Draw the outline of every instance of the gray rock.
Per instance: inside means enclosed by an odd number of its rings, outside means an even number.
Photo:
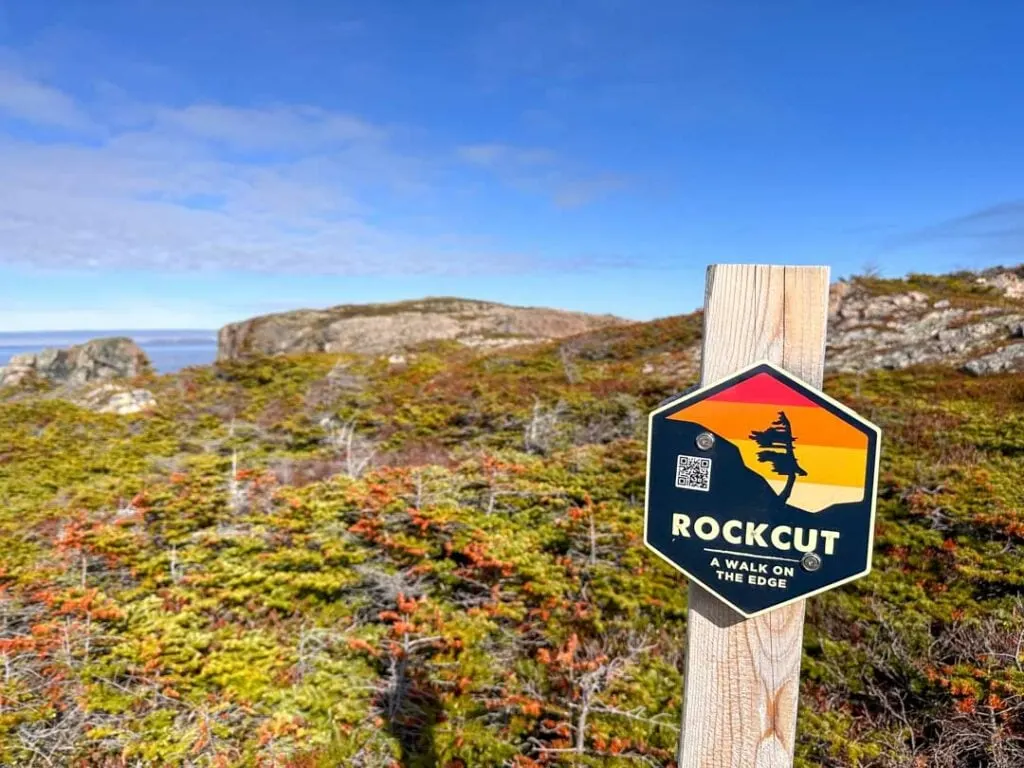
[[[609,315],[594,315],[550,309],[515,307],[480,301],[436,298],[390,304],[340,306],[323,310],[302,310],[258,317],[223,327],[218,334],[218,360],[237,359],[252,355],[271,355],[316,352],[352,352],[370,354],[399,354],[409,348],[428,341],[449,340],[476,347],[501,347],[565,337],[609,326],[624,324],[629,321]]]
[[[968,309],[952,307],[948,301],[930,304],[926,294],[919,292],[873,296],[867,294],[855,284],[847,290],[830,318],[826,370],[856,372],[874,369],[898,369],[924,364],[964,366],[969,361],[992,353],[995,347],[1007,343],[1011,337],[1024,338],[1024,315],[1010,311],[1004,306],[984,306]],[[1002,365],[998,359],[990,365]]]
[[[351,372],[347,362],[338,362],[328,374],[326,378],[326,383],[329,388],[337,392],[359,392],[364,390],[367,384],[367,380],[365,376]]]
[[[1002,331],[1004,325],[990,321],[983,321],[975,324],[964,325],[956,328],[946,328],[938,331],[934,336],[941,341],[960,341],[967,343],[972,340],[990,337]]]
[[[996,351],[968,361],[961,369],[973,375],[983,375],[1024,369],[1024,343],[1017,343],[1002,348]]]
[[[1004,271],[1000,272],[996,271],[984,275],[976,279],[977,283],[993,287],[1003,295],[1009,298],[1016,299],[1024,298],[1024,281],[1016,273]]]
[[[48,348],[36,353],[29,353],[13,356],[6,366],[0,369],[0,386],[14,386],[32,379],[37,379],[60,385],[78,385],[99,381],[133,377],[150,370],[150,363],[146,355],[131,339],[119,337],[93,339],[85,343],[64,349]]]
[[[828,312],[830,320],[838,315],[845,300],[849,296],[853,290],[853,286],[847,281],[841,281],[831,284],[829,294],[829,305]]]
[[[127,388],[110,382],[88,392],[83,396],[74,399],[74,402],[99,413],[111,413],[121,415],[127,415],[146,411],[156,407],[157,402],[152,393],[147,390],[139,388]]]

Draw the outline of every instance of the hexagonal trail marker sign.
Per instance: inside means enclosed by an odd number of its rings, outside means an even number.
[[[661,557],[747,618],[835,587],[867,574],[871,564],[880,431],[876,426],[833,399],[765,360],[710,385],[667,402],[650,414],[644,543]]]

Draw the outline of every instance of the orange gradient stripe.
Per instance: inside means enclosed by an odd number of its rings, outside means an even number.
[[[717,400],[703,400],[668,417],[675,420],[696,422],[733,442],[747,440],[752,430],[764,430],[777,418],[779,410],[784,411],[791,422],[798,458],[802,455],[800,450],[810,446],[819,446],[867,450],[868,444],[867,436],[821,407],[781,406],[775,404],[745,403]]]
[[[866,464],[863,451],[849,448],[818,446],[803,446],[798,443],[795,450],[798,463],[808,474],[798,477],[796,481],[798,485],[803,483],[847,486],[862,489],[866,479]],[[770,480],[785,479],[775,473],[771,465],[758,461],[757,454],[761,449],[752,439],[736,443],[745,465]]]

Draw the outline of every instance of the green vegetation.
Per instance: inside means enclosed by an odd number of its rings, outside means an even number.
[[[147,766],[625,766],[670,764],[678,735],[686,583],[642,546],[645,412],[692,381],[692,345],[699,335],[699,315],[609,329],[558,344],[481,354],[437,344],[396,367],[383,360],[317,355],[223,364],[150,379],[159,408],[133,416],[98,415],[41,394],[8,393],[0,412],[0,765]],[[825,388],[885,429],[875,571],[871,577],[809,601],[798,746],[799,766],[1012,766],[1024,761],[1024,482],[1024,380],[1010,375],[974,379],[942,369],[831,378]]]
[[[883,278],[869,275],[853,277],[853,282],[871,295],[884,295],[903,294],[913,290],[926,294],[931,300],[948,300],[952,305],[967,308],[973,308],[981,306],[1019,306],[1019,301],[1004,297],[1002,293],[992,285],[977,282],[978,274],[970,271],[962,271],[942,275],[911,273],[904,278]]]

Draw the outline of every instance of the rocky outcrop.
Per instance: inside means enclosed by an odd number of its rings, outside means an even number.
[[[963,366],[963,370],[974,375],[981,375],[1014,371],[1024,370],[1024,343],[1015,343],[969,361]]]
[[[994,270],[988,270],[975,279],[978,284],[989,286],[1008,298],[1015,299],[1024,299],[1024,281],[1018,273],[998,268]]]
[[[157,402],[152,393],[145,389],[126,387],[111,383],[106,383],[79,396],[72,398],[74,402],[90,410],[100,413],[111,413],[119,415],[127,415],[150,410],[156,407]]]
[[[846,283],[837,300],[834,286],[830,311],[828,347],[826,366],[828,370],[851,372],[878,369],[901,369],[916,365],[952,365],[979,373],[1024,369],[1024,355],[1002,351],[1020,331],[1024,315],[1024,307],[999,301],[987,306],[976,302],[968,306],[955,306],[947,299],[934,299],[920,291],[874,295],[862,286]],[[983,358],[986,362],[972,363]]]
[[[63,349],[49,348],[36,353],[28,353],[13,356],[5,367],[0,368],[0,386],[13,386],[32,380],[38,380],[54,384],[75,386],[97,381],[134,377],[149,370],[151,366],[146,355],[131,339],[120,337],[93,339],[83,344]]]
[[[628,321],[609,315],[594,315],[550,309],[516,307],[480,301],[437,298],[387,304],[347,305],[321,310],[301,310],[257,317],[221,328],[218,338],[218,360],[231,360],[253,355],[271,355],[313,352],[351,352],[369,354],[394,354],[428,341],[453,341],[471,347],[496,348],[565,337]]]

